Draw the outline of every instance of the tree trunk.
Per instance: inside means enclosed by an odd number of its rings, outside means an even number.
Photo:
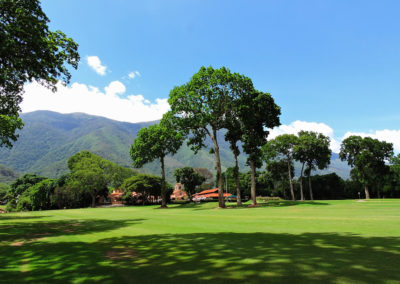
[[[93,195],[92,193],[91,197],[92,197],[91,207],[94,208],[95,207],[96,199],[96,195],[95,194]]]
[[[250,166],[251,180],[251,192],[252,206],[253,206],[257,205],[256,196],[256,191],[255,174],[255,168],[254,161],[250,160],[249,162]]]
[[[225,202],[223,194],[223,187],[222,174],[220,156],[218,143],[217,141],[216,130],[213,130],[213,134],[211,137],[212,140],[214,144],[214,152],[216,160],[217,175],[218,187],[218,194],[219,208],[225,208]]]
[[[161,172],[162,176],[161,181],[161,197],[162,199],[161,204],[161,208],[167,208],[166,201],[166,196],[165,179],[165,169],[164,160],[164,156],[163,156],[160,158],[161,162]]]
[[[365,193],[366,199],[370,199],[370,195],[368,185],[365,185]]]
[[[302,182],[303,180],[303,176],[304,164],[305,164],[304,162],[301,169],[300,182],[300,186],[301,200],[304,201],[303,186]]]
[[[310,200],[314,200],[313,197],[312,187],[311,176],[311,169],[308,175],[309,190],[310,196]]]
[[[237,196],[237,205],[242,205],[241,197],[240,186],[239,177],[239,173],[238,158],[236,154],[235,157],[235,169],[234,171],[235,181]]]
[[[289,158],[288,160],[288,172],[289,178],[290,188],[292,200],[295,201],[295,197],[294,192],[292,179],[291,172],[291,164]]]
[[[285,187],[285,182],[282,178],[281,183],[283,195],[283,197],[286,201],[287,199],[287,197]],[[275,189],[275,186],[274,187]]]

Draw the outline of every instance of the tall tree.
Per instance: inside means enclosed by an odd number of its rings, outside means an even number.
[[[182,183],[184,186],[184,188],[187,193],[189,197],[190,202],[192,202],[192,196],[195,192],[196,187],[200,185],[206,180],[203,176],[199,174],[191,167],[182,167],[184,168],[179,168],[174,171],[174,174],[176,178],[176,181]]]
[[[257,168],[261,167],[262,163],[262,157],[261,148],[267,141],[269,133],[268,129],[270,129],[280,125],[279,115],[281,114],[279,106],[275,104],[274,100],[270,94],[254,90],[246,93],[241,93],[235,104],[241,125],[242,131],[243,151],[248,154],[247,162],[250,167],[251,179],[251,197],[253,206],[257,205],[256,198],[256,182],[255,177]]]
[[[233,174],[234,174],[235,184],[237,199],[237,205],[242,205],[242,201],[240,187],[239,173],[238,156],[240,155],[240,151],[239,147],[237,143],[241,140],[242,134],[240,122],[236,112],[232,111],[229,116],[226,124],[227,132],[225,135],[225,141],[229,142],[229,146],[231,150],[234,155],[235,163]],[[233,107],[232,110],[236,110]]]
[[[329,147],[330,143],[330,138],[320,133],[309,131],[300,131],[297,145],[294,148],[294,155],[295,159],[301,162],[302,166],[300,178],[300,182],[301,196],[303,201],[304,199],[302,180],[304,166],[306,166],[305,172],[308,176],[308,180],[310,199],[313,200],[312,184],[311,179],[311,172],[317,168],[321,170],[327,167],[330,163],[331,151]]]
[[[339,157],[342,161],[347,160],[348,164],[352,167],[351,176],[358,181],[364,186],[365,194],[366,199],[370,199],[369,187],[380,174],[386,166],[384,162],[393,156],[393,144],[368,137],[363,138],[359,136],[350,136],[342,141]]]
[[[20,104],[22,100],[23,87],[26,82],[36,81],[54,91],[59,80],[67,84],[71,77],[67,64],[76,69],[79,61],[78,46],[73,40],[60,31],[51,32],[48,26],[49,19],[41,9],[39,0],[27,0],[23,1],[9,0],[0,0],[0,121],[0,146],[11,147],[13,141],[19,137],[14,133],[24,125],[19,118]]]
[[[140,168],[145,164],[153,161],[159,158],[161,165],[161,195],[162,201],[161,208],[167,208],[166,201],[167,200],[166,193],[165,170],[165,157],[169,154],[175,154],[179,149],[183,143],[184,137],[181,133],[175,130],[174,118],[172,117],[171,113],[166,113],[159,124],[140,129],[136,138],[130,149],[130,153],[134,166]]]
[[[293,158],[294,148],[298,142],[298,136],[291,134],[285,134],[277,136],[275,139],[270,140],[267,144],[265,144],[262,149],[264,154],[265,161],[280,159],[281,158],[286,162],[288,178],[290,186],[290,191],[292,200],[296,200],[295,199],[293,184],[293,170],[292,172],[293,164]]]
[[[188,144],[195,153],[205,146],[205,140],[207,136],[212,140],[213,144],[212,152],[215,154],[219,199],[219,207],[225,207],[225,202],[223,196],[223,183],[221,173],[221,166],[220,151],[217,136],[217,132],[226,127],[226,122],[228,110],[232,107],[233,98],[238,97],[241,93],[245,93],[253,88],[251,80],[245,76],[235,73],[231,73],[230,70],[224,67],[217,69],[201,67],[199,71],[192,76],[191,80],[187,83],[171,90],[168,101],[171,107],[171,111],[175,116],[179,118],[179,124],[180,128],[190,134]]]

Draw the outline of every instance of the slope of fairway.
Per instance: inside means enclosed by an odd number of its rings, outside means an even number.
[[[169,209],[159,209],[153,206],[85,209],[31,212],[0,215],[0,282],[8,283],[57,282],[87,283],[99,281],[106,283],[176,283],[211,282],[264,283],[268,282],[307,283],[400,283],[400,200],[381,200],[361,201],[347,200],[304,202],[276,201],[267,202],[256,208],[238,208],[216,209],[216,203],[194,205],[171,205]]]

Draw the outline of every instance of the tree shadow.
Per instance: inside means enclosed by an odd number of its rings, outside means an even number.
[[[58,282],[149,283],[223,283],[227,282],[236,283],[360,283],[380,283],[397,282],[400,278],[400,237],[372,237],[368,238],[350,234],[344,235],[333,233],[277,234],[263,233],[199,233],[197,234],[173,234],[117,237],[104,239],[94,243],[74,242],[49,243],[45,242],[28,243],[19,247],[1,246],[0,271],[3,279],[10,282]]]
[[[0,217],[0,221],[5,220],[17,220],[32,219],[36,219],[50,217],[50,216],[18,216],[11,216],[8,214],[1,214]]]
[[[143,221],[144,219],[113,220],[112,220],[95,219],[93,220],[73,220],[51,221],[40,221],[32,223],[23,222],[11,223],[13,222],[0,223],[0,242],[8,242],[12,241],[12,244],[19,244],[21,245],[25,242],[34,242],[41,238],[69,235],[76,235],[114,230],[123,227],[128,226]]]
[[[299,201],[279,200],[269,200],[271,201],[259,202],[257,203],[256,207],[284,207],[302,205],[330,205],[329,203],[318,201]],[[227,205],[227,208],[247,208],[252,207],[251,204],[245,204],[240,205],[235,204],[231,204]]]

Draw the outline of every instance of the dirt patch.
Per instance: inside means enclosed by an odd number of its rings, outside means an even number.
[[[0,208],[0,214],[4,214],[8,212]]]
[[[18,247],[22,246],[24,243],[24,241],[19,241],[21,242],[15,242],[11,244],[11,246]]]
[[[76,231],[72,229],[64,229],[63,232],[68,233],[73,233]]]
[[[106,256],[108,258],[112,260],[116,260],[129,259],[133,258],[137,255],[136,254],[133,249],[123,249],[119,250],[113,250],[107,251]]]

